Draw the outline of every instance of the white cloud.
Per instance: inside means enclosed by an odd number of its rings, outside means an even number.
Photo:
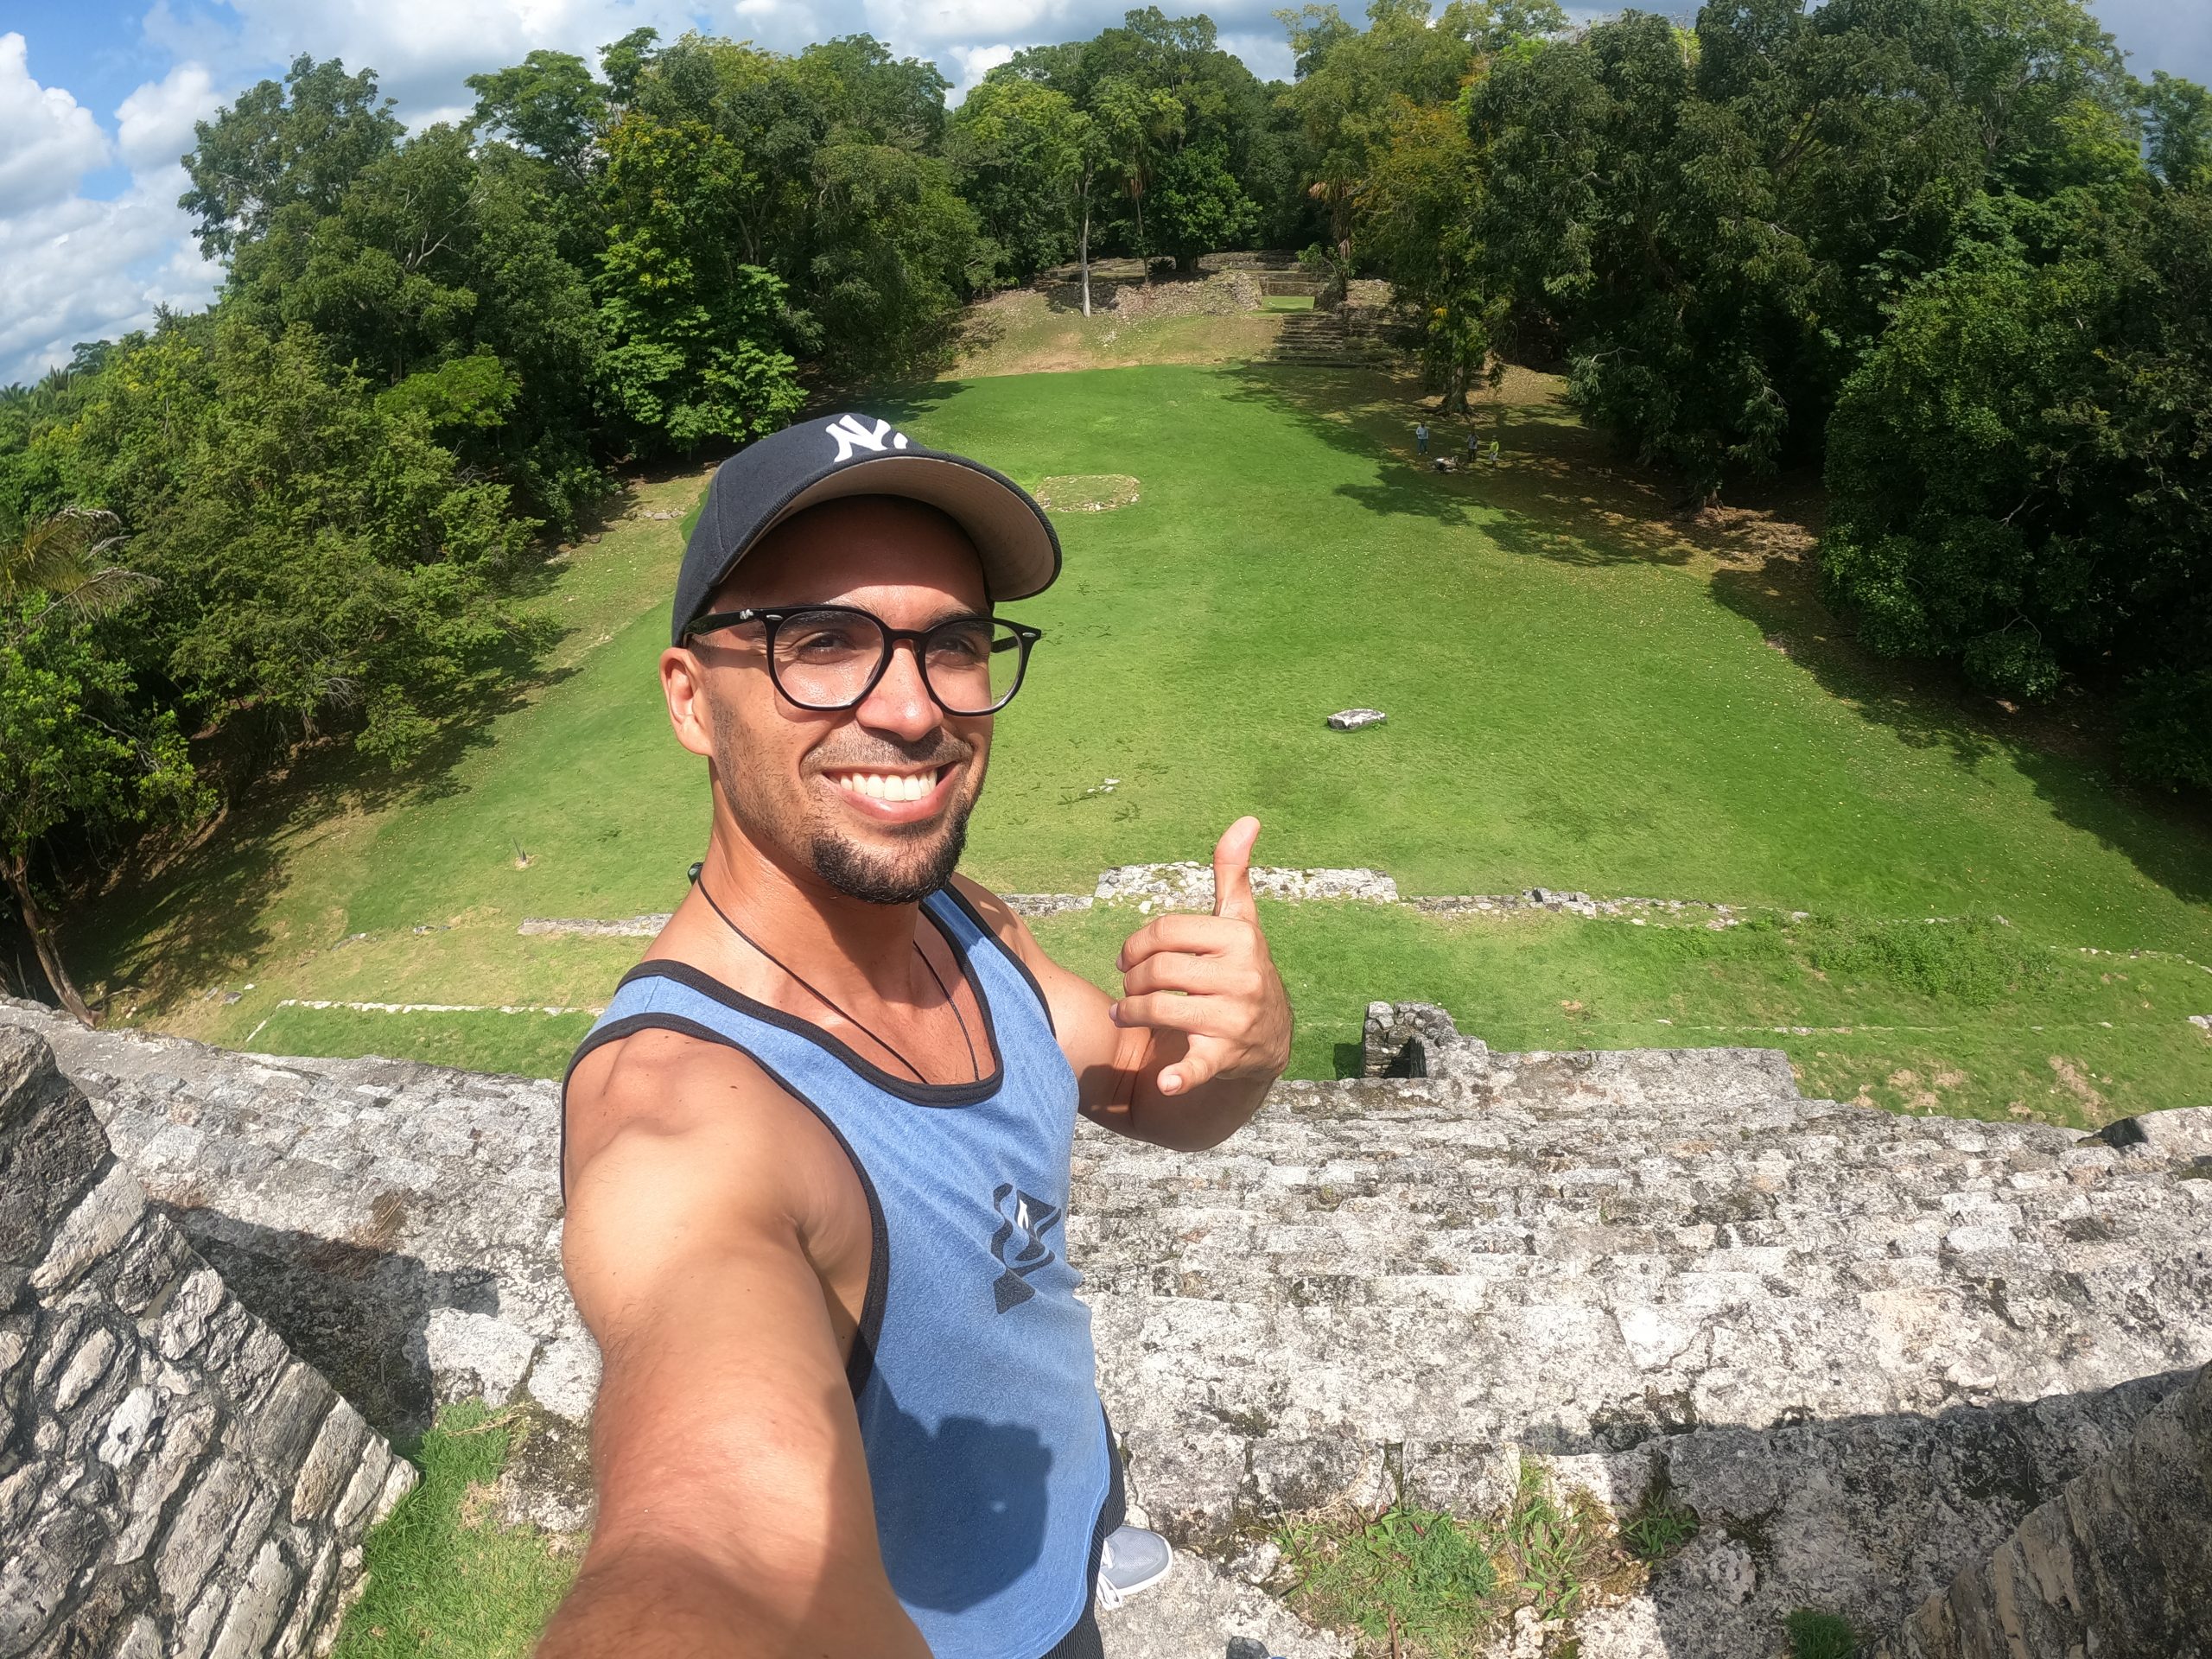
[[[6,305],[0,315],[0,383],[29,380],[67,359],[75,342],[117,336],[152,324],[157,306],[194,310],[207,304],[220,276],[216,268],[200,259],[188,235],[189,219],[174,204],[186,181],[181,168],[173,166],[134,177],[128,189],[111,201],[73,197],[0,220],[0,264],[9,274]]]
[[[210,41],[201,21],[180,21],[162,0],[146,22],[149,36],[207,60],[236,65],[241,82],[253,73],[276,73],[297,54],[341,59],[348,70],[374,69],[382,90],[396,100],[401,117],[416,128],[474,105],[462,83],[466,76],[518,61],[532,49],[568,51],[595,61],[598,48],[639,27],[656,27],[665,40],[715,21],[715,10],[687,0],[232,0],[228,9],[238,21],[220,42]]]
[[[27,43],[22,33],[0,34],[0,216],[34,210],[70,196],[80,178],[108,161],[109,144],[96,119],[64,89],[41,86],[29,73]]]
[[[194,124],[210,116],[226,100],[214,90],[209,70],[197,62],[176,65],[161,81],[145,83],[134,91],[117,110],[118,146],[124,161],[135,170],[174,164],[194,146]]]
[[[1012,60],[1017,48],[1008,43],[976,46],[954,45],[947,49],[953,66],[950,74],[954,85],[947,101],[957,106],[991,69]]]

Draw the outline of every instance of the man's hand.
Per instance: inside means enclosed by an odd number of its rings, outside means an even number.
[[[1166,914],[1153,919],[1128,939],[1116,963],[1124,977],[1125,995],[1111,1007],[1111,1019],[1120,1027],[1149,1029],[1152,1084],[1160,1096],[1183,1097],[1214,1084],[1264,1089],[1280,1076],[1288,1059],[1292,1030],[1291,1007],[1260,928],[1249,878],[1250,856],[1262,827],[1256,818],[1245,816],[1231,825],[1219,841],[1213,858],[1216,894],[1213,915]],[[1243,1116],[1259,1103],[1255,1095]]]

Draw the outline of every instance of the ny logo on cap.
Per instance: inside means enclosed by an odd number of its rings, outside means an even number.
[[[887,422],[877,418],[872,431],[855,416],[849,413],[827,424],[824,430],[835,440],[837,451],[835,463],[841,464],[850,460],[857,448],[881,454],[887,445],[892,450],[905,450],[909,442],[906,435],[893,431]]]

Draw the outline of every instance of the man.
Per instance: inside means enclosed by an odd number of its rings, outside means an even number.
[[[1156,1546],[1133,1577],[1157,1576],[1166,1547],[1119,1526],[1121,1474],[1096,1393],[1088,1317],[1063,1243],[1074,1115],[1170,1147],[1211,1147],[1247,1122],[1287,1060],[1291,1015],[1255,918],[1248,873],[1257,821],[1240,818],[1216,848],[1216,913],[1155,917],[1125,944],[1118,1001],[1055,964],[1001,900],[953,872],[985,777],[995,713],[1016,691],[1038,632],[994,616],[994,603],[1039,593],[1058,574],[1058,540],[1037,504],[1002,475],[851,414],[765,438],[718,469],[683,559],[661,682],[677,739],[709,762],[712,830],[691,890],[580,1050],[565,1085],[565,1259],[570,1287],[605,1359],[592,1437],[600,1510],[589,1553],[539,1652],[548,1659],[776,1655],[1014,1659],[1100,1654],[1092,1602],[1116,1599],[1112,1538]]]
[[[1418,455],[1424,457],[1427,454],[1431,430],[1424,419],[1417,422],[1414,430]]]

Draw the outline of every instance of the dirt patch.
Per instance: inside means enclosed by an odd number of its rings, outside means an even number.
[[[2094,1085],[2077,1063],[2063,1056],[2053,1055],[2048,1058],[2048,1065],[2057,1077],[2060,1084],[2090,1109],[2101,1111],[2106,1103],[2105,1098]]]
[[[1205,309],[1215,302],[1195,290],[1219,296],[1230,287],[1225,278],[1222,282],[1156,283],[1149,292],[1136,287],[1128,306],[1109,302],[1106,294],[1096,295],[1091,317],[1035,289],[1007,291],[969,307],[962,322],[952,374],[962,378],[1169,364],[1213,365],[1262,359],[1274,346],[1282,319],[1252,309]]]
[[[1052,512],[1101,512],[1115,510],[1135,504],[1139,498],[1139,480],[1131,475],[1121,474],[1053,476],[1042,480],[1035,493],[1039,502]]]

